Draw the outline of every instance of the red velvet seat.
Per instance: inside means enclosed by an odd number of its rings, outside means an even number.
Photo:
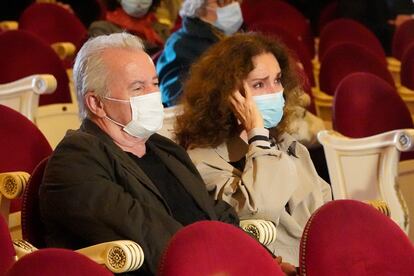
[[[226,275],[230,276],[247,275],[284,275],[277,263],[265,249],[254,239],[245,233],[240,229],[228,224],[216,221],[201,221],[185,227],[175,234],[169,243],[160,262],[159,270],[157,275],[162,276],[188,276]]]
[[[13,245],[9,230],[4,218],[0,215],[0,249],[1,247],[0,254],[0,275],[4,275],[5,273],[8,269],[15,261],[15,256],[16,254]]]
[[[23,171],[31,173],[36,166],[42,159],[51,154],[52,150],[46,138],[34,124],[24,116],[14,110],[0,104],[0,154],[4,157],[0,163],[0,172]],[[15,211],[20,210],[20,205],[19,201],[13,201],[12,203],[11,211]]]
[[[349,74],[356,72],[368,72],[376,75],[387,81],[392,86],[394,86],[394,81],[390,72],[389,72],[385,63],[371,52],[364,47],[353,43],[346,42],[344,43],[338,44],[332,47],[327,51],[321,64],[319,79],[320,90],[330,95],[334,95],[335,90],[340,81]]]
[[[72,103],[69,87],[69,80],[62,62],[53,50],[46,43],[36,36],[26,31],[17,30],[0,33],[0,83],[7,83],[35,74],[51,74],[57,79],[57,87],[55,93],[48,95],[41,95],[39,101],[39,106],[44,105],[58,103]]]
[[[401,84],[406,87],[412,90],[414,90],[414,40],[407,48],[405,51],[401,61]],[[414,33],[414,28],[413,31]]]
[[[333,128],[337,131],[346,136],[355,138],[366,137],[392,130],[408,128],[414,128],[413,122],[408,108],[395,89],[382,79],[372,74],[366,73],[354,73],[343,79],[338,86],[335,93],[333,107]],[[401,160],[410,159],[414,159],[413,151],[401,154]]]
[[[277,24],[303,41],[310,57],[315,56],[314,41],[309,22],[300,11],[298,11],[295,7],[284,1],[264,0],[244,0],[241,5],[245,25],[248,28],[258,22],[269,22]]]
[[[4,276],[19,276],[23,275],[40,276],[70,276],[74,275],[81,276],[97,275],[108,276],[113,275],[109,270],[89,259],[89,258],[71,250],[54,248],[49,248],[36,251],[25,256],[18,260],[9,270]]]
[[[351,42],[362,46],[366,48],[374,54],[381,60],[386,64],[386,57],[385,52],[380,42],[376,36],[366,27],[360,23],[354,20],[350,19],[340,18],[342,19],[337,19],[330,22],[324,27],[320,34],[319,49],[318,55],[320,62],[322,62],[326,53],[332,46],[345,42]]]
[[[59,5],[48,3],[35,3],[26,8],[19,19],[19,29],[25,30],[37,35],[41,38],[48,44],[52,44],[58,42],[72,42],[79,50],[87,38],[87,31],[83,24],[75,15]]]
[[[22,210],[21,218],[22,224],[22,233],[23,239],[29,242],[33,245],[38,248],[42,248],[46,247],[45,235],[45,229],[41,219],[40,211],[39,206],[39,188],[42,181],[44,172],[47,162],[49,158],[47,157],[42,160],[39,163],[33,171],[24,191],[23,195]]]
[[[414,248],[407,236],[392,220],[372,207],[362,202],[351,200],[336,200],[325,204],[312,215],[306,226],[301,240],[300,257],[300,274],[309,276],[332,275],[338,276],[361,275],[369,276],[380,275],[414,275]]]
[[[324,27],[330,22],[338,18],[338,14],[337,10],[338,6],[338,1],[333,1],[329,3],[326,6],[321,9],[318,19],[318,24],[317,28],[319,36]]]
[[[409,45],[413,42],[414,42],[414,19],[405,22],[398,27],[394,34],[392,41],[392,56],[399,60],[401,60],[405,51]]]

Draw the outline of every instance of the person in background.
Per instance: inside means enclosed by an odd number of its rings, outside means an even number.
[[[106,4],[107,8],[106,16],[105,20],[96,21],[91,24],[88,31],[91,37],[119,32],[127,31],[140,37],[144,41],[147,52],[151,55],[163,48],[164,40],[160,32],[160,28],[154,28],[159,25],[159,23],[155,14],[156,9],[159,8],[160,0],[123,0],[119,1],[111,0],[107,0]]]
[[[215,202],[210,198],[202,179],[185,150],[170,140],[155,133],[163,124],[163,110],[154,63],[145,52],[141,40],[133,35],[125,33],[116,33],[110,35],[93,38],[84,44],[77,55],[73,70],[74,80],[82,122],[80,129],[68,132],[49,159],[40,188],[40,213],[46,229],[46,241],[48,246],[76,249],[107,241],[127,239],[135,241],[142,247],[145,257],[144,265],[136,273],[144,275],[155,274],[159,259],[169,239],[184,226],[200,220],[218,220],[236,225],[239,221],[237,215],[228,203],[219,200]]]
[[[180,13],[182,20],[182,27],[171,35],[166,42],[162,53],[157,62],[157,71],[160,81],[160,86],[163,104],[168,107],[177,104],[182,91],[182,84],[186,77],[191,64],[207,49],[225,36],[234,34],[239,30],[243,23],[243,19],[240,6],[241,0],[236,1],[232,0],[184,0]]]
[[[332,198],[330,187],[317,173],[306,148],[286,132],[295,115],[294,109],[302,92],[299,85],[287,51],[280,43],[260,34],[246,33],[228,37],[209,48],[191,68],[182,97],[182,114],[177,116],[175,126],[176,140],[186,149],[207,185],[207,189],[215,200],[224,200],[235,208],[240,219],[261,219],[273,221],[277,227],[277,241],[268,248],[289,263],[297,266],[299,259],[299,245],[305,225],[314,211]]]

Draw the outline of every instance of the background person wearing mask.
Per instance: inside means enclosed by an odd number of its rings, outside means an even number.
[[[273,221],[277,227],[276,242],[270,245],[269,249],[289,263],[297,266],[299,261],[299,245],[305,225],[313,212],[332,198],[329,185],[317,173],[306,148],[287,133],[291,121],[296,115],[293,111],[298,104],[301,91],[287,51],[282,45],[271,39],[259,34],[248,33],[234,35],[223,40],[208,49],[191,68],[189,77],[185,84],[182,99],[183,113],[177,117],[175,132],[179,143],[185,147],[204,180],[211,195],[216,200],[224,200],[235,208],[240,219],[261,219]]]
[[[177,31],[172,34],[166,42],[163,52],[157,63],[157,71],[160,81],[160,87],[164,106],[173,106],[177,103],[182,92],[182,84],[192,63],[207,49],[226,35],[231,35],[238,31],[243,22],[242,14],[240,6],[241,0],[237,1],[231,0],[185,0],[179,13],[183,18],[182,27]]]

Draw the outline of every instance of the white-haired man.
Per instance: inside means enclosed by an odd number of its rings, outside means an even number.
[[[144,266],[136,272],[145,275],[155,274],[159,257],[166,244],[173,234],[183,226],[199,220],[220,220],[238,225],[238,219],[232,208],[224,202],[212,202],[200,177],[185,151],[171,141],[154,133],[162,127],[163,111],[156,72],[152,60],[144,51],[141,42],[137,37],[124,33],[117,33],[112,35],[96,37],[86,42],[77,55],[74,67],[74,78],[78,99],[82,124],[79,130],[69,132],[57,147],[49,160],[40,190],[40,210],[47,232],[47,245],[55,247],[78,248],[106,241],[121,239],[130,239],[139,243],[144,250],[145,258]]]
[[[171,35],[166,42],[162,54],[158,60],[157,65],[157,70],[160,81],[160,87],[162,95],[162,101],[165,106],[172,106],[178,104],[184,82],[191,65],[206,49],[217,42],[226,35],[234,34],[242,26],[243,20],[240,4],[243,0],[184,0],[180,10],[180,14],[183,19],[182,23],[182,27]]]

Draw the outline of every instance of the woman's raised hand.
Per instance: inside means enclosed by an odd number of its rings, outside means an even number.
[[[244,90],[239,89],[232,93],[229,97],[230,103],[232,110],[236,117],[241,123],[246,131],[247,132],[254,128],[263,128],[264,126],[263,120],[261,114],[254,101],[250,88],[246,82],[243,83]]]

